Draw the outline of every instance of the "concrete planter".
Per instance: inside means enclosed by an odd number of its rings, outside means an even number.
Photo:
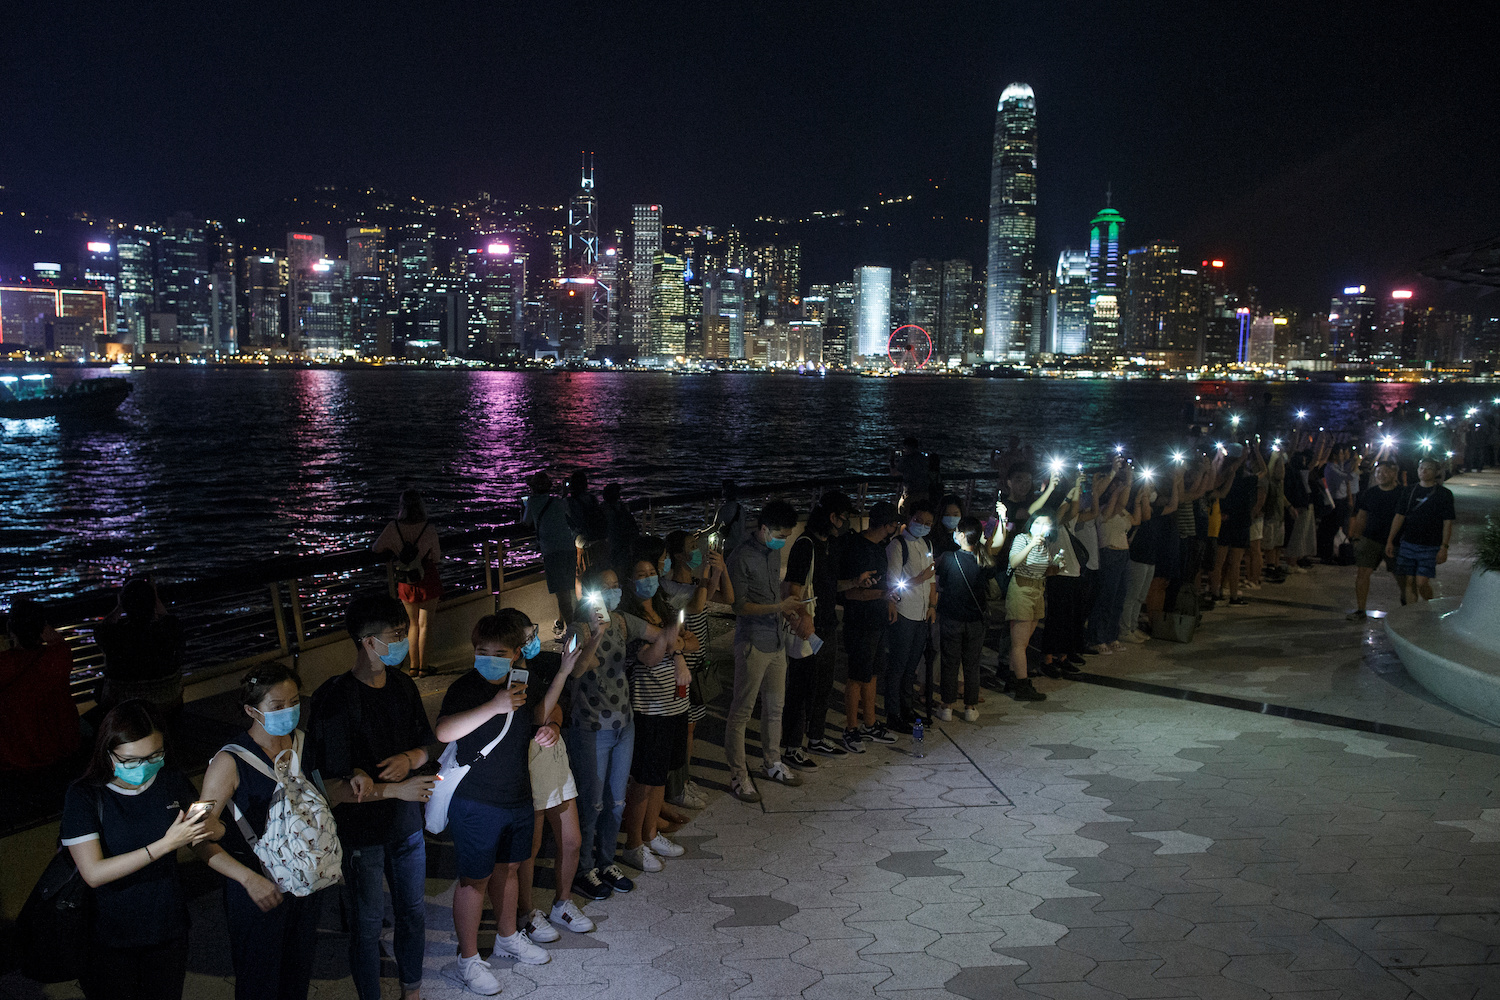
[[[1475,570],[1463,599],[1445,598],[1392,612],[1386,619],[1386,629],[1408,673],[1436,697],[1493,725],[1500,725],[1500,571]]]

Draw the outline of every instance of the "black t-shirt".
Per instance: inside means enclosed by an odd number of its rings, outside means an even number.
[[[394,755],[436,743],[414,681],[401,670],[386,670],[384,687],[372,688],[346,672],[325,682],[314,695],[307,730],[308,764],[305,771],[317,770],[325,781],[350,777],[357,768],[379,782],[379,762]],[[423,829],[422,805],[394,798],[360,803],[345,803],[333,807],[340,838],[345,847],[370,847],[401,840]]]
[[[838,557],[832,539],[821,540],[809,534],[803,534],[793,545],[789,555],[785,581],[801,586],[807,578],[809,560],[812,560],[813,578],[811,596],[816,598],[814,613],[814,626],[822,635],[837,625],[837,584],[839,577]]]
[[[533,736],[531,707],[540,699],[545,688],[541,686],[540,668],[531,673],[527,683],[528,704],[511,720],[508,714],[496,715],[458,741],[457,763],[473,765],[457,786],[453,796],[506,808],[532,805],[527,745]],[[457,714],[479,707],[492,699],[510,679],[502,678],[500,683],[491,683],[476,670],[471,670],[453,682],[445,694],[438,718]],[[480,760],[480,753],[504,729],[505,736],[489,755]],[[556,674],[555,664],[547,680]]]
[[[1398,486],[1387,491],[1375,486],[1359,492],[1356,497],[1355,512],[1366,511],[1366,517],[1362,537],[1384,545],[1388,539],[1392,522],[1407,491]]]
[[[110,680],[123,682],[157,680],[172,677],[181,671],[186,642],[183,627],[175,616],[168,615],[144,623],[132,621],[127,617],[101,623],[96,630],[96,638],[105,655],[104,674]]]
[[[981,567],[973,554],[960,551],[939,554],[935,564],[935,574],[939,591],[937,610],[940,618],[964,622],[974,622],[982,619],[989,580],[996,576],[995,567]]]
[[[64,846],[98,839],[105,859],[139,850],[162,838],[181,810],[185,810],[199,795],[192,784],[180,771],[164,767],[147,785],[133,793],[114,785],[102,787],[76,782],[66,791],[60,835]],[[176,852],[170,852],[135,873],[94,889],[97,906],[96,933],[99,944],[114,948],[158,945],[187,937],[188,919],[183,890],[179,879]],[[99,806],[102,797],[102,828]]]
[[[1164,529],[1170,526],[1174,528],[1168,518],[1153,510],[1153,516],[1138,525],[1130,540],[1129,549],[1131,561],[1144,564],[1155,564],[1156,560],[1160,535]]]
[[[1396,513],[1405,515],[1401,539],[1414,545],[1437,546],[1443,544],[1443,521],[1457,520],[1453,494],[1447,488],[1437,484],[1426,488],[1420,484],[1407,489]]]
[[[856,580],[867,571],[873,570],[883,578],[888,566],[886,550],[883,545],[870,541],[861,533],[854,533],[840,540],[838,578],[845,580]],[[872,600],[851,599],[846,592],[844,596],[845,621],[860,624],[883,624],[888,621],[885,597],[879,597]],[[877,582],[874,587],[880,587],[881,583]]]
[[[1225,521],[1230,521],[1246,525],[1250,522],[1258,494],[1258,477],[1251,473],[1242,471],[1237,474],[1228,494],[1221,503],[1221,513]]]

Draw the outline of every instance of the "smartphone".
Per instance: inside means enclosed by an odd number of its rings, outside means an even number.
[[[216,804],[216,800],[200,800],[191,804],[186,811],[187,822],[195,823],[207,818]]]
[[[566,649],[566,652],[571,653],[577,650],[579,642],[579,637],[576,631],[570,636]]]
[[[512,669],[509,675],[511,687],[528,684],[529,678],[529,669]]]
[[[679,610],[678,620],[677,623],[679,627],[685,624],[685,608]]]

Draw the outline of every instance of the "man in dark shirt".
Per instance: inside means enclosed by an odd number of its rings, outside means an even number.
[[[394,947],[403,995],[420,990],[425,949],[425,889],[426,867],[422,804],[429,798],[436,778],[412,773],[428,762],[427,746],[436,742],[414,681],[399,668],[408,651],[408,619],[400,602],[385,593],[356,596],[347,610],[345,626],[355,644],[355,661],[350,671],[327,680],[313,695],[307,742],[310,769],[326,783],[338,783],[329,791],[344,852],[344,876],[353,906],[349,947],[351,974],[360,1000],[380,1000],[380,940],[384,903],[383,881],[389,877],[395,918]]]
[[[1432,600],[1431,578],[1435,577],[1436,567],[1447,560],[1452,531],[1456,516],[1453,493],[1438,482],[1441,466],[1435,458],[1424,457],[1418,465],[1418,484],[1407,489],[1393,519],[1386,548],[1386,555],[1396,558],[1396,575],[1410,578],[1405,590],[1406,601]]]
[[[887,560],[885,545],[901,528],[903,521],[895,506],[887,502],[880,502],[873,505],[866,530],[844,538],[840,550],[837,588],[843,598],[845,608],[843,633],[848,663],[848,675],[845,692],[846,728],[841,742],[849,753],[864,753],[864,741],[888,744],[896,742],[884,726],[877,723],[875,715],[876,690],[875,673],[887,629],[897,612],[890,600],[894,581],[886,580]],[[860,724],[861,708],[864,714],[865,726]]]
[[[810,513],[804,533],[791,545],[785,577],[789,594],[800,601],[812,598],[814,633],[821,644],[810,657],[788,657],[787,688],[783,722],[783,760],[800,769],[814,763],[806,752],[832,757],[848,753],[840,744],[826,738],[827,712],[835,675],[838,620],[836,605],[838,594],[838,560],[833,540],[843,531],[855,506],[845,494],[831,490],[823,495]],[[805,585],[811,573],[811,594]],[[805,735],[808,750],[801,748]]]
[[[1375,463],[1373,485],[1358,492],[1349,531],[1355,559],[1357,609],[1346,616],[1350,621],[1367,617],[1367,601],[1373,572],[1384,564],[1396,577],[1397,585],[1405,604],[1406,579],[1396,572],[1396,560],[1386,555],[1386,542],[1399,505],[1405,494],[1398,484],[1399,467],[1393,459],[1383,458]]]
[[[902,509],[910,510],[909,504],[928,499],[930,492],[929,456],[921,450],[919,440],[915,437],[906,437],[903,442],[901,450],[892,456],[892,472],[900,481],[902,497]]]

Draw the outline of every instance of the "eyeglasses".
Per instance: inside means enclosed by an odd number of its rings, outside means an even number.
[[[128,767],[162,763],[165,758],[164,748],[146,757],[122,757],[112,752],[112,755],[119,764]]]

